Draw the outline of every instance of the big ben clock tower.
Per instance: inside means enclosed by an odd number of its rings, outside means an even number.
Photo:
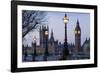
[[[81,48],[81,29],[79,25],[79,22],[78,19],[76,24],[75,31],[75,51],[79,52]]]

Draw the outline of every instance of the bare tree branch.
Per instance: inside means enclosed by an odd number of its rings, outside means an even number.
[[[25,37],[28,33],[34,29],[38,29],[37,28],[40,24],[41,26],[44,21],[45,23],[45,18],[44,20],[45,16],[46,13],[42,11],[37,11],[27,10],[23,10],[22,13],[22,37]]]

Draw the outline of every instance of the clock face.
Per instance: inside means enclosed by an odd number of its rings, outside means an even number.
[[[77,31],[75,29],[75,34],[77,34]]]
[[[80,34],[80,31],[78,31],[78,34]]]
[[[79,31],[75,30],[75,34],[80,34],[80,31],[78,30]]]

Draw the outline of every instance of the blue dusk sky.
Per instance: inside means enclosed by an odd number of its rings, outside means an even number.
[[[67,12],[69,13],[66,12],[67,15],[69,19],[69,21],[67,25],[67,37],[68,43],[74,43],[75,45],[75,36],[74,32],[76,25],[78,19],[79,23],[81,30],[81,46],[83,43],[86,39],[86,38],[90,38],[90,14],[88,13],[81,13]],[[64,38],[65,32],[64,33],[65,27],[64,29],[65,25],[63,21],[63,17],[64,19],[65,12],[47,12],[46,19],[47,17],[47,24],[49,27],[49,39],[51,35],[51,29],[53,29],[54,36],[55,40],[57,40],[62,43],[64,42]],[[27,42],[24,43],[31,44],[33,36],[36,36],[37,39],[37,43],[39,43],[39,33],[36,29],[33,33],[33,35],[31,32],[32,38],[30,36],[30,39],[28,34],[25,38],[27,39]]]

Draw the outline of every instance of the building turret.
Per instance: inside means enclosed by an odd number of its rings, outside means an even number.
[[[50,42],[50,44],[53,45],[55,40],[54,41],[53,29],[51,31]]]

